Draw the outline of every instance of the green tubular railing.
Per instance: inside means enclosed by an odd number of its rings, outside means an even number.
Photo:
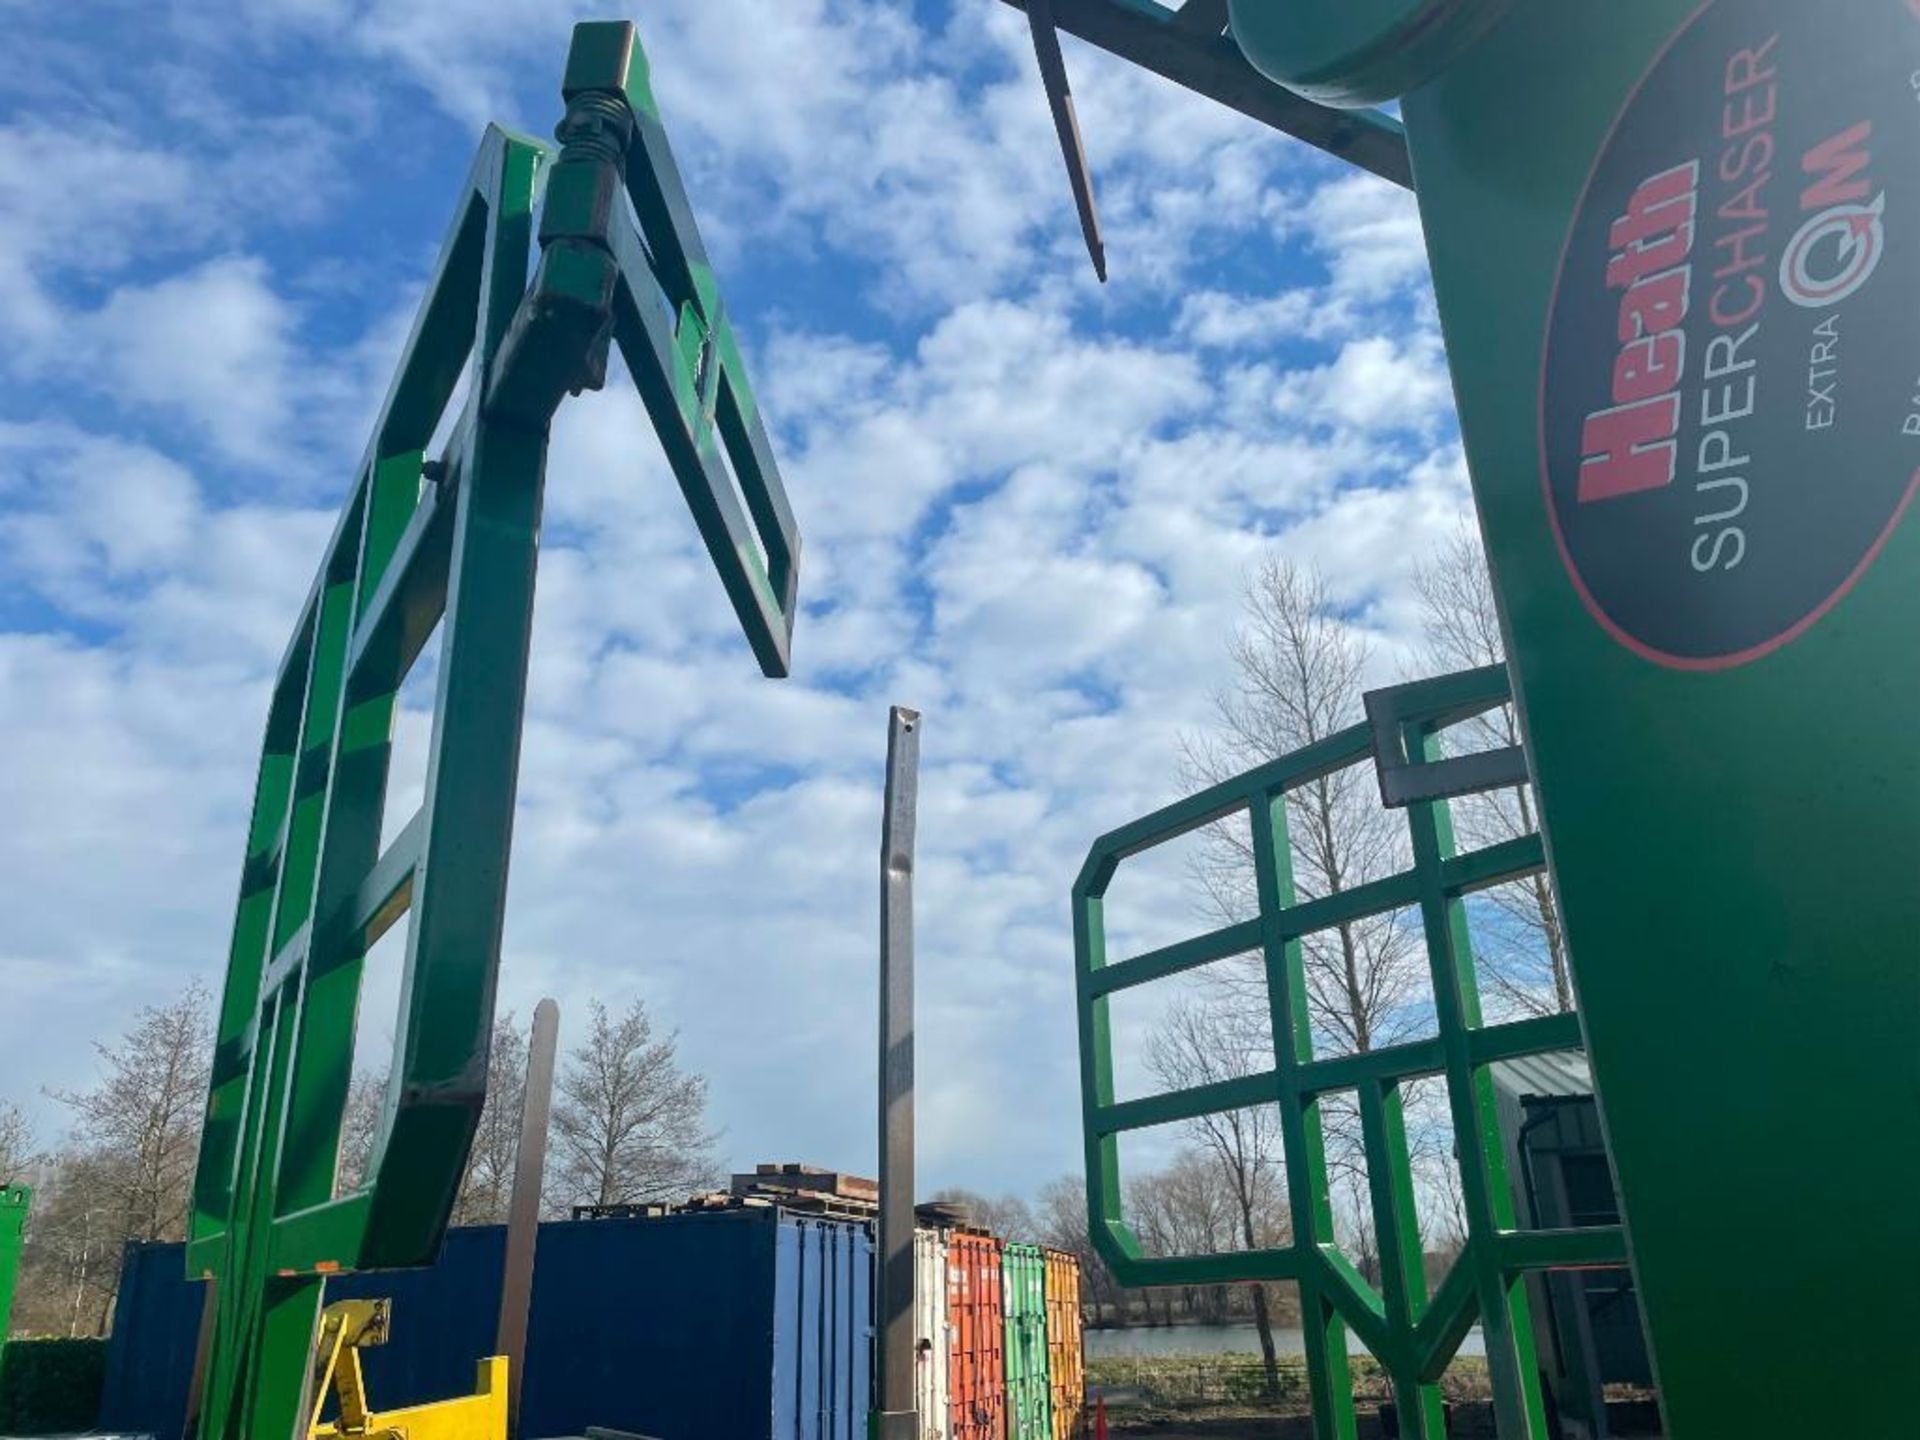
[[[1625,1238],[1618,1227],[1528,1233],[1517,1228],[1489,1067],[1502,1059],[1583,1047],[1579,1020],[1570,1014],[1485,1026],[1468,932],[1467,896],[1544,870],[1544,849],[1537,834],[1458,854],[1446,801],[1425,799],[1407,805],[1413,865],[1402,873],[1308,901],[1295,896],[1285,800],[1288,793],[1349,766],[1376,763],[1375,732],[1364,723],[1117,829],[1094,844],[1072,892],[1091,1239],[1120,1282],[1131,1287],[1290,1280],[1299,1286],[1316,1435],[1349,1440],[1358,1433],[1346,1339],[1349,1328],[1392,1379],[1403,1435],[1438,1440],[1445,1435],[1439,1379],[1477,1319],[1483,1330],[1501,1435],[1545,1434],[1544,1407],[1524,1278],[1529,1270],[1625,1264]],[[1292,1240],[1282,1247],[1176,1258],[1146,1255],[1123,1215],[1118,1137],[1128,1132],[1261,1105],[1277,1106],[1287,1175]],[[1261,955],[1273,1038],[1271,1069],[1190,1089],[1116,1103],[1109,1003],[1113,995],[1251,950]],[[1438,1031],[1431,1038],[1326,1060],[1313,1058],[1303,936],[1410,906],[1421,913]],[[1103,899],[1122,861],[1245,810],[1250,819],[1259,916],[1131,959],[1108,961]],[[1405,1112],[1405,1086],[1431,1075],[1443,1080],[1456,1143],[1467,1236],[1451,1272],[1428,1291]],[[1321,1109],[1324,1096],[1356,1093],[1382,1281],[1374,1288],[1338,1248]],[[1443,725],[1506,699],[1505,672],[1498,668],[1413,686],[1393,712],[1413,765],[1438,765]]]

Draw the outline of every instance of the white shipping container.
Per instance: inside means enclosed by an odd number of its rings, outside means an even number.
[[[952,1341],[948,1302],[948,1243],[944,1231],[920,1227],[915,1233],[915,1301],[916,1365],[915,1399],[920,1440],[951,1440],[949,1365]]]

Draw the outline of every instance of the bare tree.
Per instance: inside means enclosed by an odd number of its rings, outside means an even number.
[[[1474,940],[1479,973],[1500,1000],[1523,1014],[1542,1015],[1572,1011],[1575,1003],[1559,913],[1548,877],[1544,873],[1486,892],[1478,901],[1491,912],[1475,927]],[[1415,584],[1420,603],[1428,665],[1434,672],[1473,669],[1504,663],[1503,636],[1485,554],[1477,535],[1463,524],[1416,572]],[[1462,841],[1476,848],[1533,833],[1538,823],[1531,787],[1524,786],[1453,801],[1455,828]],[[1507,704],[1461,726],[1468,748],[1485,749],[1520,744],[1520,730],[1514,708]]]
[[[936,1202],[958,1206],[969,1212],[972,1223],[1005,1240],[1023,1243],[1036,1243],[1042,1240],[1041,1228],[1026,1201],[1017,1195],[989,1196],[977,1191],[958,1187],[946,1187],[936,1192],[933,1198]]]
[[[370,1180],[369,1171],[383,1118],[389,1077],[385,1071],[360,1070],[351,1079],[342,1118],[340,1152],[336,1177],[336,1194],[343,1195],[357,1191]]]
[[[1283,1243],[1286,1234],[1280,1197],[1284,1172],[1278,1110],[1270,1104],[1200,1116],[1186,1124],[1197,1145],[1209,1155],[1228,1184],[1232,1208],[1231,1246],[1218,1247],[1254,1250]],[[1184,1090],[1258,1074],[1272,1066],[1272,1051],[1265,1024],[1250,1024],[1244,1008],[1185,997],[1171,1005],[1165,1021],[1149,1040],[1147,1058],[1151,1071],[1167,1090]],[[1266,1286],[1253,1289],[1254,1317],[1270,1394],[1278,1395],[1279,1372]]]
[[[1083,1308],[1098,1325],[1105,1307],[1117,1303],[1119,1286],[1089,1238],[1087,1188],[1081,1176],[1069,1174],[1058,1177],[1040,1189],[1034,1213],[1040,1243],[1073,1254],[1080,1264],[1083,1286]]]
[[[1183,743],[1183,777],[1191,788],[1226,780],[1256,766],[1326,741],[1361,721],[1374,658],[1370,640],[1316,570],[1276,559],[1265,563],[1249,580],[1241,624],[1229,646],[1234,678],[1216,698],[1214,731]],[[1308,1017],[1316,1057],[1366,1053],[1429,1033],[1433,1024],[1431,985],[1421,921],[1413,912],[1393,912],[1343,923],[1301,939]],[[1361,762],[1309,780],[1289,792],[1286,801],[1287,856],[1296,901],[1309,901],[1338,894],[1405,870],[1412,862],[1404,819],[1381,805],[1372,766]],[[1356,1097],[1333,1093],[1317,1101],[1340,1239],[1367,1274],[1379,1268]],[[1252,836],[1244,815],[1211,827],[1193,871],[1205,911],[1222,924],[1244,919],[1257,911]],[[1264,1040],[1269,1003],[1264,965],[1257,956],[1209,968],[1199,976],[1249,1038]],[[1435,1087],[1416,1084],[1406,1090],[1408,1138],[1416,1163],[1425,1163],[1437,1144],[1444,1097]],[[1273,1063],[1246,1046],[1248,1074]],[[1215,1044],[1222,1037],[1188,1034],[1185,1042]]]
[[[1433,1233],[1426,1237],[1430,1247],[1436,1245],[1443,1258],[1450,1258],[1464,1249],[1470,1236],[1463,1185],[1456,1160],[1450,1153],[1441,1152],[1431,1157],[1423,1176],[1424,1187],[1435,1202],[1435,1215],[1432,1227]]]
[[[511,1011],[496,1019],[489,1052],[487,1093],[452,1216],[453,1225],[480,1225],[506,1222],[511,1193],[524,1094],[527,1041]],[[348,1194],[365,1184],[384,1115],[389,1076],[384,1071],[362,1070],[352,1078],[344,1111],[336,1194]]]
[[[496,1018],[489,1054],[487,1093],[454,1212],[454,1223],[464,1225],[505,1223],[509,1212],[525,1094],[528,1040],[513,1012]]]
[[[1216,1156],[1206,1146],[1194,1145],[1181,1150],[1162,1168],[1130,1176],[1125,1187],[1125,1213],[1144,1254],[1151,1256],[1185,1256],[1227,1253],[1245,1249],[1245,1228],[1238,1191]],[[1176,1309],[1186,1317],[1212,1323],[1243,1320],[1257,1324],[1260,1307],[1265,1305],[1270,1324],[1292,1320],[1297,1314],[1283,1291],[1265,1285],[1212,1284],[1193,1286],[1157,1286],[1141,1294],[1150,1324],[1157,1304],[1159,1324],[1174,1324]],[[1262,1246],[1283,1245],[1289,1230],[1283,1192],[1274,1183],[1256,1212],[1255,1227]]]
[[[105,1333],[116,1297],[126,1221],[115,1192],[118,1167],[110,1154],[68,1147],[49,1158],[43,1172],[22,1258],[21,1281],[13,1318],[16,1327],[28,1333],[77,1336]]]
[[[94,1184],[120,1222],[122,1240],[173,1240],[183,1236],[208,1082],[209,1054],[209,997],[196,981],[172,1004],[143,1008],[132,1028],[113,1045],[95,1043],[105,1073],[99,1084],[86,1091],[49,1092],[76,1114],[72,1141],[96,1160]]]
[[[0,1187],[20,1182],[28,1176],[35,1159],[35,1141],[33,1127],[24,1110],[14,1102],[0,1102]]]
[[[1235,679],[1215,697],[1216,730],[1183,742],[1183,778],[1196,789],[1328,739],[1361,719],[1371,653],[1369,641],[1347,620],[1318,571],[1271,559],[1250,579],[1241,627],[1229,645]],[[1418,924],[1397,913],[1344,923],[1302,940],[1315,1051],[1336,1054],[1362,1053],[1404,1038],[1421,1024],[1427,974]],[[1404,824],[1381,806],[1371,767],[1358,764],[1309,781],[1287,796],[1287,826],[1296,898],[1321,899],[1393,873],[1407,864]],[[1225,921],[1244,919],[1256,909],[1252,840],[1243,819],[1214,827],[1195,871],[1209,909]],[[1256,963],[1223,971],[1225,982],[1241,989],[1248,1009],[1266,1010],[1264,974]]]
[[[1055,1249],[1075,1253],[1088,1266],[1096,1258],[1088,1233],[1088,1213],[1086,1187],[1083,1178],[1076,1174],[1065,1174],[1042,1186],[1033,1210],[1039,1234],[1043,1243]]]
[[[710,1152],[716,1137],[705,1129],[706,1080],[680,1070],[675,1035],[657,1036],[643,1003],[636,1000],[616,1019],[597,1001],[591,1002],[587,1038],[569,1054],[558,1085],[553,1127],[559,1166],[554,1185],[565,1204],[624,1204],[679,1198],[715,1181],[719,1170]]]
[[[1124,1210],[1145,1255],[1156,1257],[1219,1253],[1236,1248],[1231,1236],[1231,1208],[1224,1179],[1212,1157],[1187,1150],[1165,1167],[1126,1180]],[[1173,1325],[1176,1298],[1185,1314],[1195,1314],[1193,1287],[1162,1287],[1146,1291],[1147,1319],[1152,1323],[1154,1299],[1160,1300],[1162,1324]]]

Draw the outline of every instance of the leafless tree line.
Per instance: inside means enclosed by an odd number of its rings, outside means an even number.
[[[1253,1318],[1257,1292],[1277,1323],[1294,1323],[1298,1311],[1276,1287],[1212,1286],[1129,1291],[1118,1285],[1089,1238],[1086,1187],[1080,1175],[1063,1175],[1041,1187],[1033,1203],[1018,1195],[989,1196],[964,1188],[941,1189],[933,1199],[966,1207],[974,1223],[1007,1240],[1037,1243],[1075,1255],[1081,1265],[1083,1312],[1091,1324],[1245,1323]],[[1162,1168],[1133,1177],[1127,1184],[1125,1207],[1129,1222],[1149,1254],[1197,1254],[1244,1248],[1244,1219],[1237,1191],[1229,1184],[1215,1156],[1197,1147],[1184,1150]],[[1263,1173],[1254,1207],[1257,1244],[1282,1244],[1287,1232],[1284,1198],[1277,1172]]]
[[[48,1093],[72,1119],[58,1143],[42,1149],[23,1108],[0,1101],[0,1183],[28,1182],[36,1189],[12,1320],[14,1333],[81,1335],[104,1333],[111,1322],[124,1247],[130,1242],[178,1240],[185,1236],[208,1081],[212,1020],[208,992],[195,983],[169,1004],[145,1008],[117,1041],[95,1045],[101,1077],[91,1088]],[[563,1215],[575,1204],[677,1199],[715,1182],[721,1172],[705,1117],[706,1082],[681,1066],[674,1034],[660,1032],[638,1000],[616,1014],[592,1001],[583,1033],[567,1052],[557,1077],[543,1209]],[[527,1035],[510,1012],[497,1018],[490,1049],[488,1094],[453,1215],[455,1225],[498,1223],[507,1215],[524,1105]],[[388,1086],[384,1065],[362,1065],[352,1077],[342,1131],[336,1191],[347,1194],[363,1185],[382,1130]]]

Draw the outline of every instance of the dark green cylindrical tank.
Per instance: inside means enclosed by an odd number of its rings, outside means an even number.
[[[1394,99],[1446,70],[1506,14],[1514,0],[1343,0],[1335,4],[1290,3],[1286,0],[1232,0],[1232,32],[1251,61],[1268,76],[1300,94],[1327,104],[1347,106],[1368,105]]]

